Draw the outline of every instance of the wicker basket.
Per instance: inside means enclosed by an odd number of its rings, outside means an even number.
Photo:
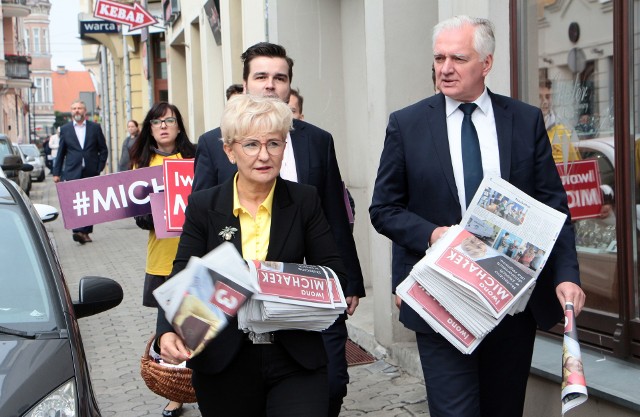
[[[194,390],[191,383],[192,370],[188,368],[181,368],[165,366],[155,362],[149,353],[151,346],[155,338],[154,334],[148,341],[143,355],[141,359],[141,375],[148,388],[153,392],[171,401],[182,403],[195,403],[196,401]]]

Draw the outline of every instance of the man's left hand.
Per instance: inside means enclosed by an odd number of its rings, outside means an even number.
[[[570,282],[564,282],[556,285],[556,294],[561,305],[564,311],[566,301],[567,302],[572,302],[574,307],[574,312],[576,317],[579,315],[585,303],[586,295],[580,287],[574,283]]]
[[[359,297],[357,296],[347,296],[346,299],[347,307],[346,311],[348,315],[353,315],[356,309],[359,304]]]

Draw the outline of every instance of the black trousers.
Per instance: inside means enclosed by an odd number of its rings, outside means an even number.
[[[526,389],[532,357],[536,330],[536,322],[528,309],[514,316],[507,315],[499,325],[491,332],[485,338],[472,354],[464,355],[442,336],[436,333],[416,333],[427,393],[430,417],[513,417],[522,416]]]
[[[313,370],[308,370],[299,365],[278,343],[262,345],[244,341],[239,354],[226,369],[217,374],[205,374],[194,370],[192,380],[202,417],[218,417],[223,416],[246,417],[326,417],[328,408],[328,379],[325,367]]]
[[[348,366],[346,358],[346,343],[348,338],[348,334],[346,324],[346,312],[336,320],[336,322],[322,333],[323,339],[328,360],[327,368],[329,384],[329,406],[328,417],[337,417],[340,413],[343,400],[347,393],[347,386],[349,382]]]

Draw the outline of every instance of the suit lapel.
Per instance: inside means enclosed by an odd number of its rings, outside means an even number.
[[[74,125],[72,120],[70,123],[69,129],[67,129],[69,132],[70,137],[74,139],[76,144],[77,144],[78,148],[83,149],[83,148],[80,144],[79,139],[76,134]]]
[[[216,199],[214,207],[209,212],[209,219],[212,229],[211,233],[217,235],[214,237],[221,242],[225,239],[218,234],[227,227],[237,229],[230,240],[234,245],[240,254],[242,254],[242,239],[239,218],[233,214],[233,187],[234,179],[232,178],[224,183],[221,188],[219,198]]]
[[[497,96],[490,91],[488,91],[491,98],[494,114],[499,150],[500,165],[501,177],[508,182],[510,178],[511,162],[511,157],[513,138],[513,114],[508,108],[507,104]]]
[[[454,198],[458,199],[458,194],[451,160],[451,156],[448,137],[448,132],[446,120],[446,108],[444,95],[440,94],[435,97],[435,99],[429,102],[430,111],[428,111],[426,116],[427,128],[430,132],[435,149],[446,179],[449,188]]]
[[[281,258],[284,247],[287,242],[296,212],[296,208],[290,195],[288,187],[283,179],[277,177],[276,187],[274,191],[274,199],[272,211],[269,246],[267,256],[267,260],[277,260]]]
[[[298,179],[298,183],[309,184],[310,159],[310,146],[309,139],[304,130],[305,126],[294,119],[294,130],[290,132],[291,140],[291,145],[293,146],[293,150]]]

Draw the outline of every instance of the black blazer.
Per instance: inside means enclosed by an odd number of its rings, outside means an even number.
[[[353,237],[347,216],[342,187],[342,181],[336,158],[333,139],[329,133],[304,121],[293,120],[294,129],[290,131],[299,183],[312,185],[316,188],[321,200],[322,208],[329,223],[344,264],[347,270],[348,282],[344,290],[346,296],[365,296],[363,277]],[[220,184],[234,175],[237,170],[236,166],[231,164],[223,150],[221,130],[217,128],[200,136],[195,158],[195,170],[193,186],[194,191],[206,189]]]
[[[72,122],[63,125],[60,130],[60,141],[57,155],[54,162],[53,171],[53,176],[61,176],[61,180],[71,180],[95,176],[99,175],[105,167],[108,156],[108,150],[105,139],[100,125],[86,120],[86,131],[84,147],[81,147]],[[81,166],[84,158],[84,168]]]
[[[316,192],[312,187],[291,182],[277,178],[272,210],[272,219],[267,260],[302,263],[327,266],[333,269],[338,276],[344,289],[345,271],[323,212]],[[242,253],[240,221],[233,214],[233,177],[220,186],[190,194],[185,222],[171,276],[184,269],[191,256],[201,257],[223,242],[219,232],[228,225],[239,230],[231,241]],[[202,352],[187,363],[190,368],[209,374],[218,373],[227,367],[239,350],[244,335],[237,328],[237,319],[232,319],[228,325]],[[327,363],[321,332],[292,330],[277,332],[277,340],[298,363],[308,369],[315,369]],[[173,330],[160,307],[158,313],[157,336]]]
[[[444,95],[438,94],[391,114],[377,176],[370,211],[371,222],[378,232],[388,237],[393,243],[392,275],[393,289],[408,275],[416,262],[424,256],[431,235],[436,227],[458,224],[462,218],[450,155],[445,111],[446,107]],[[566,195],[552,157],[550,143],[545,128],[541,111],[537,108],[510,98],[489,92],[493,107],[499,147],[501,176],[519,189],[540,201],[564,213],[568,216],[548,261],[538,280],[529,305],[540,327],[548,329],[562,318],[563,312],[555,294],[555,285],[567,281],[580,284],[574,233],[570,218]],[[410,329],[422,332],[431,332],[430,326],[403,302],[399,319]]]

